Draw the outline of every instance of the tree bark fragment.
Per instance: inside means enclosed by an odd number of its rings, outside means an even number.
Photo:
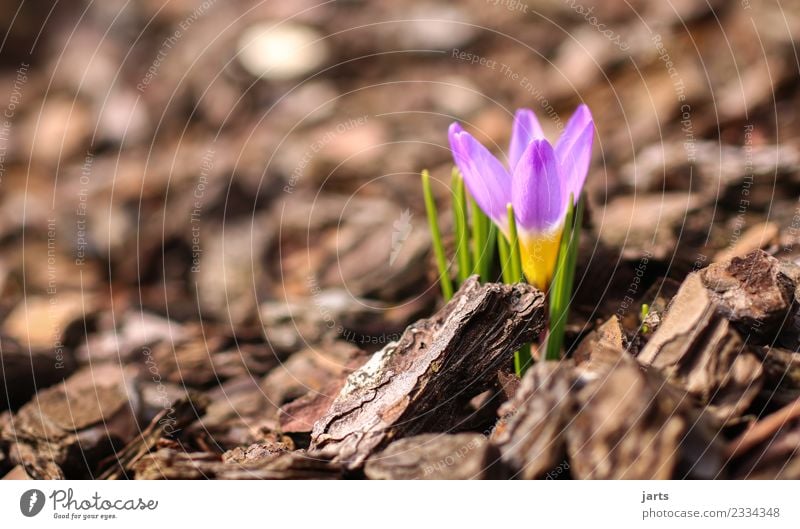
[[[480,284],[473,276],[461,288],[447,305],[431,318],[418,321],[407,328],[398,342],[387,345],[358,370],[352,374],[324,417],[315,424],[312,434],[311,454],[343,463],[351,470],[360,467],[370,455],[384,447],[392,440],[422,433],[447,431],[457,426],[460,411],[471,398],[492,385],[498,369],[510,363],[515,349],[537,336],[544,326],[544,294],[529,285]]]

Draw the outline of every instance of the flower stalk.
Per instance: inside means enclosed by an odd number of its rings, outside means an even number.
[[[576,209],[570,200],[565,222],[566,228],[561,238],[554,280],[551,287],[549,305],[549,315],[550,327],[546,345],[545,359],[550,360],[557,360],[561,357],[574,280],[574,275],[577,259],[577,254],[579,243],[580,228],[582,221],[584,206],[584,199],[580,198]]]
[[[454,292],[452,283],[450,279],[444,247],[442,243],[441,234],[438,225],[438,214],[431,187],[430,180],[430,175],[427,170],[423,170],[421,174],[423,191],[425,204],[437,266],[439,273],[439,281],[444,299],[448,302],[452,297]]]
[[[470,271],[472,267],[469,243],[469,234],[467,230],[467,205],[466,192],[464,182],[457,168],[454,167],[452,171],[451,186],[454,192],[454,201],[453,206],[454,222],[456,233],[456,253],[458,265],[458,276],[459,282],[463,283],[469,276]]]

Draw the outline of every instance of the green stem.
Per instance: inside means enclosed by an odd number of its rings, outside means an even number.
[[[430,184],[430,175],[427,170],[423,170],[421,174],[426,211],[429,223],[435,256],[439,273],[439,278],[440,284],[445,301],[449,301],[453,295],[453,286],[448,273],[447,263],[438,225],[438,215]]]
[[[502,232],[498,230],[497,233],[497,243],[499,252],[502,277],[503,283],[508,284],[513,283],[510,266],[509,255],[509,244]]]
[[[515,352],[514,359],[515,373],[521,378],[527,369],[532,363],[531,347],[530,344],[525,344],[521,349]]]
[[[508,274],[509,278],[508,283],[515,283],[523,281],[520,247],[515,217],[512,205],[508,203],[507,208],[507,213],[509,237],[508,246],[508,266],[504,268],[504,274],[508,269]],[[514,353],[514,365],[516,374],[521,378],[526,370],[532,363],[531,349],[530,344],[526,344]]]
[[[473,252],[472,273],[479,275],[483,279],[481,271],[483,247],[488,229],[488,219],[478,205],[474,198],[470,197],[470,201],[472,216],[472,234]]]
[[[573,289],[579,244],[584,211],[584,199],[582,195],[578,199],[577,209],[574,216],[574,220],[568,255],[567,272],[566,277],[564,320],[567,317]]]
[[[452,173],[452,187],[455,197],[453,209],[456,233],[456,252],[458,264],[458,278],[462,284],[469,276],[472,267],[470,258],[469,239],[469,235],[467,232],[467,205],[465,185],[463,179],[460,175],[457,168],[454,167]]]
[[[574,272],[577,256],[577,245],[580,229],[580,222],[575,222],[576,217],[582,217],[583,211],[583,199],[579,201],[577,216],[574,205],[574,200],[571,195],[565,220],[565,225],[560,244],[555,273],[550,293],[550,331],[547,339],[545,359],[550,360],[558,360],[561,356],[574,276]]]
[[[511,266],[511,274],[513,283],[522,281],[522,270],[519,243],[515,218],[512,205],[508,203],[507,207],[507,211],[509,227],[509,239]]]
[[[491,274],[495,253],[495,247],[497,235],[497,228],[487,217],[487,221],[485,225],[485,239],[482,248],[480,269],[481,279],[484,282],[488,282],[492,280]]]

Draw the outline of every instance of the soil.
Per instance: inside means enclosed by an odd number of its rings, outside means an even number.
[[[794,0],[750,8],[749,3],[716,1],[452,2],[265,2],[181,0],[83,3],[30,1],[0,5],[4,39],[0,45],[0,395],[0,475],[5,479],[337,479],[800,478],[800,315],[796,309],[800,292],[800,86],[794,31],[800,26],[800,10]],[[532,108],[553,140],[579,102],[593,111],[596,133],[564,360],[543,361],[538,348],[547,325],[547,295],[525,284],[467,281],[448,304],[441,299],[418,173],[430,169],[447,251],[454,249],[447,126],[456,119],[502,159],[516,108]],[[535,363],[520,380],[513,372],[514,350],[531,341]],[[270,39],[301,39],[308,47],[275,55]]]

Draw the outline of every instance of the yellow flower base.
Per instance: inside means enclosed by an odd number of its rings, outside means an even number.
[[[563,225],[550,233],[534,234],[520,234],[519,242],[520,246],[520,254],[523,271],[529,283],[541,290],[546,291],[553,277],[556,265],[563,228]]]

